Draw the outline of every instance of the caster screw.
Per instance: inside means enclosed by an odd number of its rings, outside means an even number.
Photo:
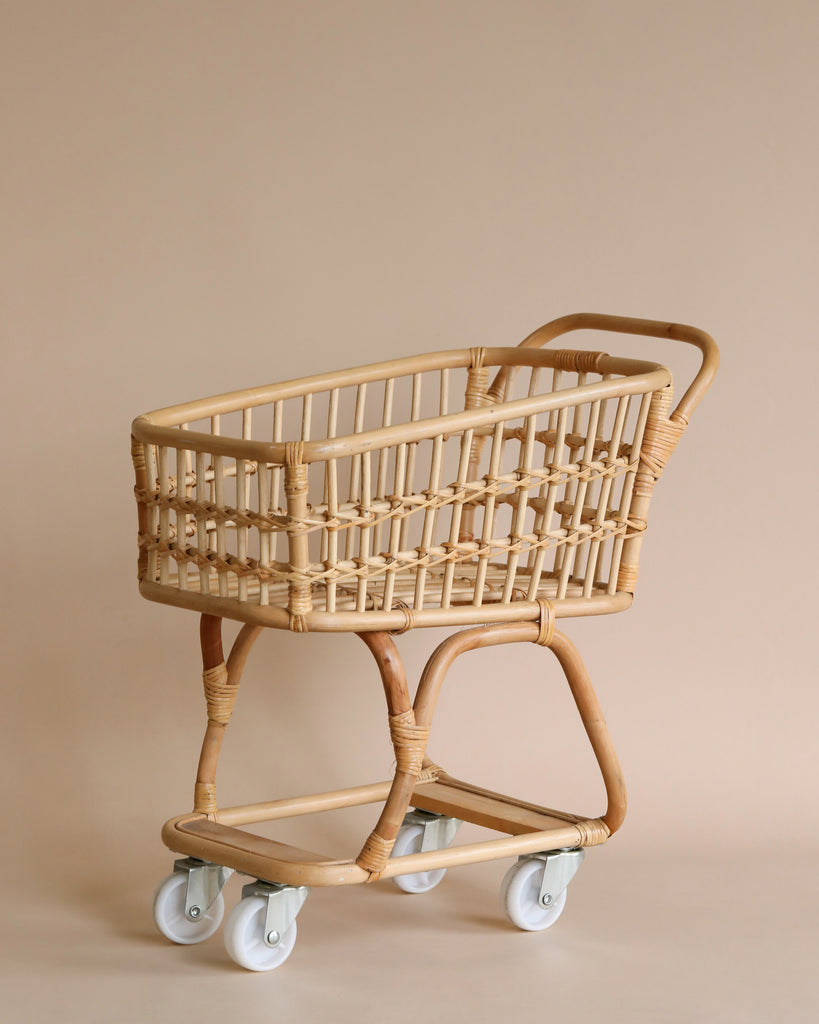
[[[267,934],[266,941],[268,945],[273,946],[277,945],[280,940],[280,935],[278,931],[272,930]]]
[[[198,906],[192,906],[190,909],[189,914],[192,919],[197,919],[201,914],[201,908]]]
[[[541,898],[541,904],[547,907],[551,905],[553,901],[553,897],[550,893],[545,893]]]

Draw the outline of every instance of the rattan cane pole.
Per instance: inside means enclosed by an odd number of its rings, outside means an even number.
[[[620,766],[588,674],[577,650],[568,638],[554,629],[551,608],[543,602],[540,622],[496,624],[476,629],[468,629],[451,636],[440,644],[425,666],[414,703],[416,721],[423,726],[429,726],[445,676],[454,660],[463,653],[485,647],[522,642],[542,642],[548,639],[550,649],[554,652],[564,672],[602,775],[608,801],[605,814],[598,820],[611,834],[619,827],[625,815],[626,797]],[[600,841],[597,830],[589,831],[589,843]]]
[[[243,670],[251,648],[263,627],[245,624],[236,638],[226,665],[224,661],[221,634],[221,619],[203,614],[200,625],[200,638],[202,650],[203,675],[208,715],[208,720],[200,754],[195,787],[194,810],[212,817],[217,813],[215,778],[223,738],[231,716]]]
[[[361,633],[361,637],[373,655],[379,668],[387,702],[390,731],[396,757],[396,770],[391,788],[378,821],[356,859],[356,863],[370,873],[370,880],[376,880],[385,867],[398,832],[408,808],[423,762],[429,729],[417,726],[408,691],[404,667],[394,642],[387,633]]]

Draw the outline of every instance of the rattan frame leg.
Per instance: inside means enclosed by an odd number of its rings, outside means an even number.
[[[369,872],[373,879],[383,871],[408,808],[423,765],[429,728],[417,725],[408,689],[405,670],[397,648],[391,637],[385,632],[358,633],[375,658],[382,678],[387,704],[391,737],[396,757],[396,768],[390,790],[377,824],[356,858],[356,864]]]
[[[625,817],[627,802],[626,791],[619,762],[587,670],[575,645],[562,633],[552,629],[545,644],[541,626],[534,622],[498,624],[467,630],[454,634],[441,643],[425,666],[414,702],[415,717],[419,726],[429,728],[444,679],[453,662],[463,653],[485,647],[522,642],[534,642],[550,648],[557,658],[566,678],[601,772],[607,795],[607,811],[598,819],[589,819],[588,826],[602,825],[608,837],[619,828]],[[438,779],[442,782],[455,781],[439,770]],[[433,767],[431,760],[425,759],[425,767]]]
[[[221,630],[222,618],[203,613],[200,622],[200,640],[208,720],[200,754],[194,792],[194,810],[215,821],[217,810],[215,783],[216,771],[223,738],[230,718],[241,678],[249,653],[263,627],[247,624],[242,627],[233,644],[226,664],[224,659]]]

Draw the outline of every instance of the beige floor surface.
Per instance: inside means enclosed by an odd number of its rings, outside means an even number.
[[[627,843],[592,851],[572,887],[565,915],[553,930],[539,934],[522,933],[507,923],[498,906],[497,888],[507,862],[453,869],[438,889],[423,896],[404,895],[387,882],[369,888],[314,890],[299,920],[299,941],[289,961],[273,974],[252,974],[235,967],[223,951],[221,932],[199,947],[173,947],[154,932],[149,912],[153,881],[145,871],[135,878],[119,878],[116,864],[99,865],[99,877],[69,893],[44,878],[42,888],[24,888],[6,900],[2,962],[5,1020],[11,1022],[255,1021],[411,1022],[495,1019],[648,1022],[652,1024],[766,1024],[773,1021],[814,1022],[819,1016],[816,982],[816,891],[814,859],[770,850],[767,855],[686,857],[635,853]],[[239,896],[236,876],[229,882],[228,906]]]

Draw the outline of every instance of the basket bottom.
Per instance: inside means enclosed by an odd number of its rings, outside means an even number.
[[[532,586],[531,573],[525,566],[518,569],[509,586],[507,565],[492,563],[486,566],[481,601],[475,602],[477,563],[465,563],[459,566],[448,585],[446,569],[427,569],[423,582],[423,600],[418,602],[419,590],[417,572],[396,574],[389,603],[385,602],[385,583],[383,579],[362,580],[359,584],[318,582],[311,586],[312,611],[328,613],[382,612],[397,609],[415,611],[516,603],[544,599],[551,600],[609,597],[608,588],[602,584],[587,586],[584,579],[569,578],[562,586],[558,573],[543,574],[536,587]],[[178,592],[225,599],[286,610],[288,603],[288,583],[284,582],[262,584],[256,575],[243,576],[209,573],[206,578],[191,572],[180,581],[177,573],[169,572],[163,586]],[[443,600],[448,586],[449,600]]]

